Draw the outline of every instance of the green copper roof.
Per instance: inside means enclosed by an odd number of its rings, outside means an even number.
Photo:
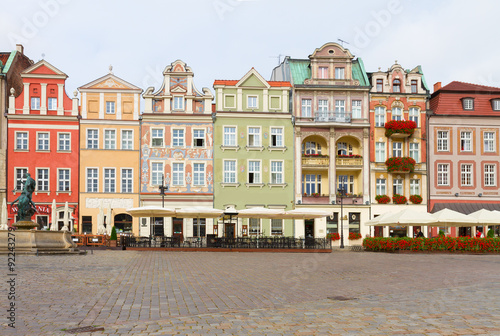
[[[365,70],[363,62],[361,58],[357,58],[359,59],[353,61],[352,64],[352,78],[356,80],[359,80],[359,85],[362,86],[370,86],[370,81],[369,83],[368,77]]]
[[[306,60],[290,59],[289,61],[290,71],[292,79],[292,83],[295,84],[303,84],[305,79],[307,79],[311,77],[310,61]]]
[[[5,65],[2,70],[2,73],[6,74],[8,72],[13,61],[17,52],[18,51],[12,51]]]
[[[421,79],[424,86],[426,90],[430,92],[429,88],[426,82],[425,77],[422,70],[421,66],[419,64],[418,68],[418,72],[422,75],[422,78]]]

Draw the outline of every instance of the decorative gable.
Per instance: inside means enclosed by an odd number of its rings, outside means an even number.
[[[66,79],[67,75],[46,61],[45,60],[41,60],[30,67],[26,69],[21,73],[21,77],[39,77],[41,76],[46,77],[46,76]]]
[[[237,84],[236,82],[236,87],[249,87],[266,88],[270,88],[270,86],[266,80],[253,68],[244,76]]]
[[[89,83],[80,87],[79,90],[101,90],[103,89],[126,90],[143,91],[138,87],[125,81],[111,73],[108,74]]]

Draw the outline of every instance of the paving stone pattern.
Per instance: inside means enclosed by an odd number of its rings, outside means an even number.
[[[70,335],[62,330],[92,325],[104,327],[104,331],[78,334],[81,335],[381,335],[500,335],[500,255],[425,254],[400,254],[345,252],[325,254],[114,251],[96,251],[83,256],[17,256],[16,300],[17,312],[16,329],[8,328],[6,319],[1,320],[0,335]],[[1,311],[6,311],[8,302],[6,294],[0,296]],[[6,271],[2,282],[6,288]],[[351,300],[338,300],[340,296]]]

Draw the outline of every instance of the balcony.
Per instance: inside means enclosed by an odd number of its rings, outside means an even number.
[[[393,157],[386,160],[387,171],[390,173],[410,173],[414,172],[416,163],[414,159],[410,157]]]
[[[336,158],[336,166],[338,167],[353,168],[362,168],[363,163],[363,159],[361,155],[348,156],[338,155]]]
[[[302,158],[302,166],[305,167],[328,167],[329,165],[329,157],[326,155],[319,155],[312,154],[308,155],[303,155]]]
[[[414,121],[398,120],[392,120],[383,125],[386,129],[385,136],[392,138],[406,138],[412,135],[417,125]]]
[[[325,111],[317,111],[314,115],[314,121],[317,122],[329,122],[350,123],[351,119],[352,113],[347,111],[343,112]]]

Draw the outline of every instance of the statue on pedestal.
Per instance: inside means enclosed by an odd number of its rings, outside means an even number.
[[[35,214],[36,210],[34,202],[32,200],[32,195],[35,190],[36,184],[35,180],[28,173],[25,175],[26,179],[24,183],[23,189],[20,196],[15,200],[11,204],[12,207],[18,201],[18,213],[19,219],[14,226],[26,228],[31,228],[38,227],[38,224],[31,221],[31,217]],[[22,226],[17,224],[21,222],[25,223]],[[25,225],[28,223],[33,223],[31,224]]]

